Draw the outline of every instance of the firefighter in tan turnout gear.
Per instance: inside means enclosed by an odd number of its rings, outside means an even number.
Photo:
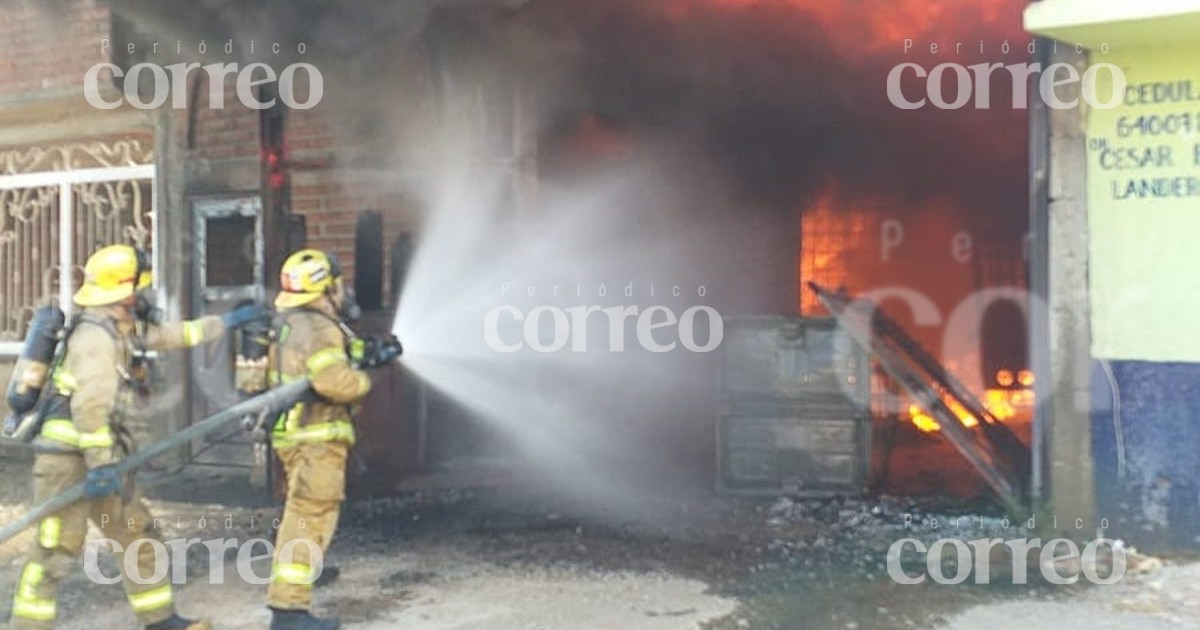
[[[281,268],[281,291],[276,299],[275,341],[270,352],[271,378],[275,385],[306,377],[312,382],[313,397],[283,413],[272,430],[272,443],[287,477],[286,505],[277,536],[275,563],[266,601],[273,612],[271,630],[335,630],[341,626],[336,618],[318,618],[311,614],[313,585],[323,568],[323,558],[336,529],[341,504],[344,499],[347,462],[356,437],[353,418],[357,405],[368,395],[373,382],[362,368],[385,365],[401,354],[398,341],[357,338],[349,328],[342,314],[352,303],[344,287],[341,267],[333,254],[307,248],[290,255]]]
[[[212,316],[181,323],[151,324],[139,292],[151,284],[150,266],[144,253],[130,246],[118,245],[99,249],[85,264],[85,283],[73,298],[80,308],[65,339],[66,348],[51,372],[52,388],[44,410],[45,420],[33,445],[36,453],[33,472],[35,501],[41,502],[84,480],[86,499],[39,522],[33,548],[23,568],[13,600],[11,628],[47,630],[55,627],[58,589],[84,547],[89,517],[105,536],[127,549],[136,541],[153,537],[151,518],[130,479],[121,479],[114,464],[133,447],[128,431],[126,414],[145,384],[138,381],[134,361],[138,350],[189,347],[221,337],[227,328],[270,315],[263,307],[242,307],[223,316]],[[148,630],[203,629],[211,627],[207,621],[193,621],[176,615],[171,584],[166,577],[147,584],[145,579],[163,573],[157,568],[153,545],[140,544],[136,560],[139,579],[123,576],[128,602],[139,623]]]

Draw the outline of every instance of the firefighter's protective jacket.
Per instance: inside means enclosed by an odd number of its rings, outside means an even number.
[[[86,308],[68,337],[65,356],[52,375],[54,389],[46,419],[35,444],[39,449],[60,452],[82,452],[88,469],[115,462],[118,458],[119,434],[125,434],[124,417],[136,400],[139,384],[134,374],[135,351],[139,347],[149,350],[166,350],[190,347],[218,338],[226,331],[220,316],[210,316],[191,321],[166,323],[148,327],[143,337],[138,337],[132,323],[119,323],[105,307]]]
[[[287,310],[279,315],[276,343],[271,348],[272,383],[277,384],[308,377],[317,396],[312,401],[299,403],[286,412],[275,425],[273,441],[276,448],[286,448],[306,443],[337,442],[353,445],[355,440],[353,417],[357,407],[370,391],[372,383],[367,373],[354,367],[346,350],[350,339],[333,314],[322,308],[313,306]]]
[[[279,418],[271,438],[287,479],[287,497],[276,540],[276,555],[273,567],[274,576],[267,594],[268,605],[277,610],[308,611],[312,606],[314,570],[319,566],[320,555],[313,557],[313,550],[326,551],[335,533],[340,505],[345,495],[345,470],[349,452],[355,440],[353,420],[355,408],[370,391],[370,377],[352,363],[347,347],[352,335],[346,331],[327,304],[318,304],[283,311],[276,323],[276,340],[270,351],[271,378],[276,384],[307,377],[316,395],[310,400],[296,404]]]

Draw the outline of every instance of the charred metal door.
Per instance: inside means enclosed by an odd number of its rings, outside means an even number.
[[[191,206],[194,223],[193,317],[224,313],[243,300],[252,299],[261,302],[264,298],[264,243],[261,199],[257,193],[251,194],[193,198]],[[234,336],[228,333],[223,340],[204,345],[192,351],[192,393],[191,420],[195,422],[240,402],[244,396],[233,388]],[[261,469],[263,455],[239,428],[235,426],[229,433],[216,435],[202,443],[193,445],[193,461],[200,464]]]
[[[734,494],[763,495],[787,494],[801,496],[857,495],[865,490],[870,457],[869,362],[867,356],[832,319],[806,319],[764,316],[726,320],[722,412],[718,420],[718,486],[721,491]]]

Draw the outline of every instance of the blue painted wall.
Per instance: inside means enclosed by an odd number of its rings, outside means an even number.
[[[1098,517],[1109,519],[1109,536],[1123,538],[1144,547],[1200,547],[1200,392],[1200,364],[1133,361],[1108,361],[1113,379],[1106,374],[1102,363],[1094,362],[1092,373],[1093,437]],[[1124,445],[1124,470],[1118,456],[1118,434]],[[1113,422],[1119,409],[1119,433]],[[1119,393],[1119,407],[1114,405],[1115,393]]]

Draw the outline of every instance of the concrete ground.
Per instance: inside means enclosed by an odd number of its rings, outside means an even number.
[[[707,583],[667,570],[652,559],[637,562],[617,560],[605,568],[580,561],[589,554],[619,555],[609,534],[593,535],[556,515],[539,514],[536,520],[496,521],[493,525],[458,522],[446,515],[421,525],[412,516],[423,508],[399,511],[390,503],[347,515],[347,521],[369,522],[367,526],[347,524],[329,558],[339,566],[342,578],[318,590],[318,607],[325,613],[341,616],[347,629],[415,628],[420,630],[583,629],[638,628],[648,630],[680,630],[700,628],[704,622],[732,614],[738,605],[735,599],[714,594]],[[183,614],[212,617],[218,630],[259,630],[270,621],[262,600],[266,587],[246,581],[233,550],[217,562],[222,569],[216,571],[209,550],[197,544],[187,555],[188,584],[176,593]],[[271,522],[278,511],[154,502],[153,513],[164,516],[162,538],[238,539],[271,538],[262,524]],[[60,630],[133,628],[119,586],[99,586],[84,578],[82,569],[63,589]],[[29,534],[0,548],[0,592],[11,593],[19,573],[21,551],[32,542]],[[256,575],[269,575],[269,559],[249,564]],[[20,514],[22,507],[8,506],[0,519],[2,523]],[[115,566],[109,560],[100,564],[106,574],[115,574]],[[252,555],[264,554],[261,545]],[[93,541],[102,534],[93,529]]]
[[[1077,597],[1059,601],[1009,601],[974,607],[949,619],[946,628],[953,630],[997,630],[1013,628],[1087,628],[1091,630],[1162,630],[1184,628],[1200,628],[1200,562],[1169,566],[1140,575],[1131,576],[1114,585],[1092,588]]]
[[[580,572],[567,570],[509,571],[468,561],[453,566],[456,576],[441,574],[426,576],[411,571],[430,559],[400,554],[390,557],[359,559],[345,564],[346,578],[320,592],[320,607],[327,613],[340,615],[346,629],[377,630],[408,627],[416,630],[581,629],[641,628],[648,630],[678,630],[701,627],[702,621],[727,615],[735,609],[736,602],[709,594],[705,584],[668,575],[656,575]],[[210,616],[218,630],[263,630],[270,618],[262,603],[263,588],[236,582],[224,585],[193,583],[179,593],[179,607],[184,614]],[[119,589],[96,590],[79,583],[90,592],[67,609],[68,622],[59,626],[65,630],[130,627],[128,614],[119,600],[99,603],[100,597],[120,597]],[[440,565],[451,567],[444,557]]]
[[[889,579],[883,567],[888,546],[901,537],[973,539],[996,532],[1001,517],[934,512],[947,506],[899,499],[804,501],[737,500],[696,493],[627,508],[620,518],[580,508],[559,497],[532,488],[478,493],[443,492],[348,503],[329,560],[341,567],[341,579],[317,590],[319,610],[342,617],[347,629],[488,630],[630,629],[635,630],[859,630],[907,628],[995,629],[1026,628],[1200,628],[1200,564],[1169,565],[1105,587],[899,585]],[[269,616],[261,602],[265,587],[238,578],[235,553],[213,559],[197,545],[186,561],[187,584],[177,593],[182,613],[213,617],[218,630],[265,629]],[[277,506],[245,500],[238,506],[186,503],[160,496],[153,503],[165,539],[269,539]],[[80,570],[64,587],[61,630],[114,630],[134,627],[119,588],[89,582]],[[7,598],[18,577],[21,552],[31,541],[28,534],[0,547],[0,616],[7,617]],[[24,510],[28,498],[17,483],[0,489],[0,523],[9,522]],[[250,563],[257,575],[268,575],[268,559]],[[222,583],[209,583],[213,567],[225,569]],[[964,516],[962,529],[948,531],[944,523]],[[195,498],[195,481],[185,480],[180,489]],[[927,526],[936,518],[943,525],[935,530]]]

